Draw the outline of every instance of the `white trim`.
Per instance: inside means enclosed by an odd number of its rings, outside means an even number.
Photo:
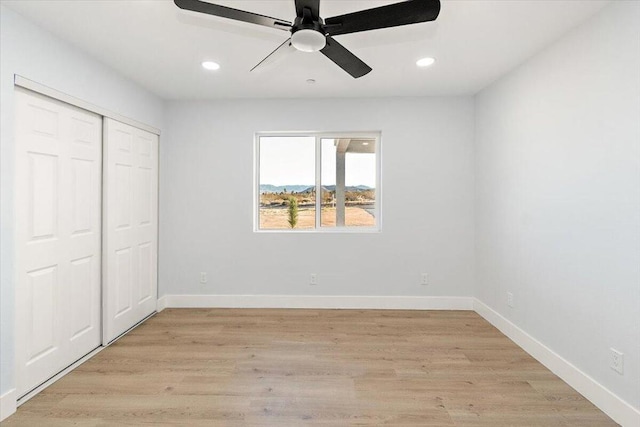
[[[145,130],[156,135],[160,135],[160,130],[154,127],[142,123],[119,114],[64,93],[16,74],[14,76],[14,85],[27,89],[72,105],[97,114],[110,118],[137,128]]]
[[[0,421],[4,420],[16,412],[17,407],[16,400],[16,390],[14,387],[0,396]]]
[[[23,396],[18,399],[17,404],[18,407],[26,402],[51,385],[88,360],[107,347],[100,346],[90,352],[49,379]]]
[[[168,303],[166,296],[161,296],[163,297],[158,298],[157,302],[157,306],[156,311],[158,313],[162,312],[166,307],[167,309],[167,301]]]
[[[382,296],[311,296],[289,295],[166,295],[161,298],[163,306],[170,308],[300,308],[323,309],[392,309],[415,310],[473,310],[473,298],[469,297]]]
[[[314,229],[321,227],[322,221],[322,189],[321,191],[322,183],[322,154],[321,141],[322,137],[316,134],[315,139],[315,181],[314,183],[316,191],[315,204],[315,225]],[[260,211],[260,201],[258,198],[257,205],[257,210]],[[258,191],[260,190],[258,182]],[[318,189],[320,189],[320,193],[318,193]],[[258,224],[258,230],[260,229]]]
[[[578,368],[494,310],[476,298],[473,298],[473,309],[481,316],[533,357],[581,394],[609,416],[616,422],[624,426],[640,426],[640,411],[614,394],[609,390]]]

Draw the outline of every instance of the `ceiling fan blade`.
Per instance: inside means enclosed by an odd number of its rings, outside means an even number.
[[[334,39],[327,35],[326,40],[326,45],[320,52],[339,66],[353,77],[358,78],[363,76],[373,70],[366,64]]]
[[[279,46],[266,57],[250,70],[250,72],[259,71],[263,71],[289,54],[295,52],[296,50],[291,44],[291,39],[289,38]]]
[[[287,21],[240,10],[224,6],[214,4],[198,0],[174,0],[174,2],[179,8],[183,9],[207,14],[230,19],[240,21],[256,24],[273,28],[289,31],[292,24]]]
[[[315,21],[319,19],[319,0],[295,0],[296,14],[297,17],[304,17],[304,9],[307,8],[311,11],[312,17]]]
[[[378,29],[431,21],[436,19],[440,11],[440,0],[410,0],[402,2],[388,5],[325,19],[325,30],[333,36],[338,35]]]

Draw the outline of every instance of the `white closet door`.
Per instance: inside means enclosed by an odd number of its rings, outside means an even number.
[[[102,120],[100,116],[43,96],[16,88],[16,281],[16,322],[17,326],[16,347],[16,377],[18,396],[23,395],[100,345],[101,339],[101,197]]]
[[[105,117],[104,146],[105,164],[104,197],[105,209],[103,259],[105,264],[104,275],[104,330],[103,343],[107,344],[157,309],[157,279],[158,139],[156,135]]]

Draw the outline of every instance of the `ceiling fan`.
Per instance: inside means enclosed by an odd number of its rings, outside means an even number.
[[[256,24],[290,32],[291,36],[250,71],[253,71],[260,67],[273,62],[289,52],[293,51],[314,52],[319,51],[353,77],[358,78],[364,76],[373,69],[335,40],[333,36],[436,20],[440,10],[440,0],[410,0],[324,19],[319,16],[319,0],[295,0],[296,17],[293,23],[283,20],[198,0],[173,0],[179,8],[235,20]]]

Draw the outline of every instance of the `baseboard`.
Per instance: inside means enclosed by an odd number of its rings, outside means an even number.
[[[165,309],[166,307],[167,309],[167,297],[165,296],[158,298],[157,302],[157,306],[156,311],[159,313]]]
[[[15,413],[17,408],[16,390],[15,388],[6,392],[0,396],[0,421],[4,420],[14,413]]]
[[[441,297],[409,296],[308,296],[286,295],[166,295],[158,300],[158,305],[162,305],[167,308],[298,308],[321,309],[393,309],[416,310],[473,310],[473,297]]]
[[[634,407],[614,394],[609,390],[556,353],[494,310],[477,299],[473,299],[473,309],[480,315],[537,360],[590,401],[614,420],[623,426],[640,426],[640,410]]]

